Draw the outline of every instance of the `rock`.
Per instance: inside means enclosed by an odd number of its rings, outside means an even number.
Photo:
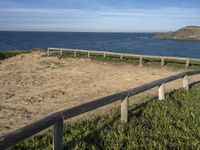
[[[17,56],[15,56],[19,59],[23,59],[24,57],[24,55],[22,54]]]
[[[51,66],[55,66],[55,64],[53,63],[51,63]]]
[[[57,67],[56,66],[55,63],[51,63],[50,67],[53,68]]]

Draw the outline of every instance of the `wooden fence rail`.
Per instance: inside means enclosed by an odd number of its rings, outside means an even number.
[[[121,121],[126,122],[128,121],[128,109],[129,97],[133,96],[145,91],[149,90],[153,88],[158,87],[158,94],[159,100],[164,100],[165,98],[165,92],[164,87],[166,83],[182,78],[182,85],[187,91],[188,89],[188,76],[200,74],[200,70],[196,71],[189,71],[181,73],[168,77],[151,82],[131,89],[129,90],[113,94],[87,103],[83,104],[67,109],[52,114],[46,117],[28,125],[9,133],[8,134],[1,137],[0,138],[0,149],[2,150],[8,148],[29,137],[53,125],[53,148],[54,150],[58,150],[62,149],[63,137],[62,139],[63,127],[63,120],[69,119],[87,112],[115,102],[121,100]]]
[[[77,49],[74,49],[56,48],[48,48],[47,51],[47,55],[50,56],[51,52],[59,52],[61,57],[63,55],[63,51],[73,52],[74,57],[77,57],[77,53],[83,53],[87,54],[88,58],[92,57],[91,56],[91,54],[101,54],[104,59],[107,55],[112,55],[117,56],[121,59],[123,59],[125,57],[131,57],[138,58],[139,60],[139,66],[142,66],[143,61],[145,58],[148,59],[156,59],[160,60],[161,66],[164,66],[165,62],[168,61],[173,61],[175,62],[180,61],[185,63],[185,66],[186,68],[189,67],[190,64],[192,64],[192,62],[198,62],[200,65],[200,59],[189,58],[179,57],[174,57],[162,56],[144,55],[131,54],[125,53],[118,53],[103,51],[84,50]]]

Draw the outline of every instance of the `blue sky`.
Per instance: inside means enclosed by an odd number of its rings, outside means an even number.
[[[90,32],[159,32],[172,31],[187,25],[200,25],[200,0],[0,0],[0,31],[6,31],[10,30],[19,31],[67,31]]]

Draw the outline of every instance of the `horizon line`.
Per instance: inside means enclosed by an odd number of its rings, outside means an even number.
[[[130,32],[132,31],[128,32],[123,31],[125,32],[109,31],[111,32],[107,31],[50,31],[40,30],[42,31],[38,30],[0,30],[0,32],[62,32],[77,33],[157,33],[172,32],[170,31],[153,31],[149,32],[145,31],[141,32]]]

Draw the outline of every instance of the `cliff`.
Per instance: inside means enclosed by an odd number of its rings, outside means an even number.
[[[180,40],[199,40],[200,42],[200,26],[188,26],[183,28],[182,28],[174,32],[160,33],[159,33],[153,37],[156,39],[161,39],[166,40],[164,39]]]

